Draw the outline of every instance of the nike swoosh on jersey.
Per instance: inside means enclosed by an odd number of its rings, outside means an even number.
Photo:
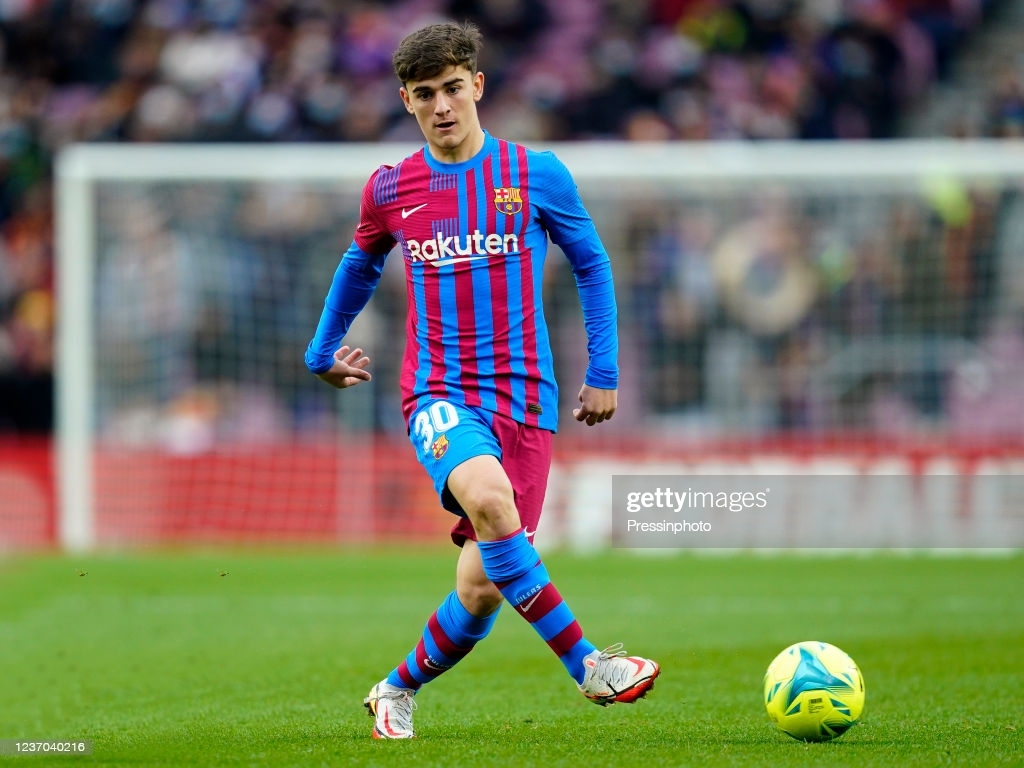
[[[424,203],[419,205],[412,208],[408,209],[403,208],[401,212],[401,216],[403,220],[407,218],[414,213],[427,206],[429,203]]]

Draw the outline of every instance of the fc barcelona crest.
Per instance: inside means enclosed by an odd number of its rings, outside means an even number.
[[[447,451],[449,446],[449,442],[445,434],[443,434],[433,441],[431,448],[432,455],[435,459],[439,459],[443,457]]]
[[[509,215],[518,214],[522,209],[523,205],[521,195],[521,191],[519,187],[494,188],[495,197],[494,202],[496,207],[499,212]]]

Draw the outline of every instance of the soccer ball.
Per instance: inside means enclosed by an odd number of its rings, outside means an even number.
[[[835,646],[820,641],[806,641],[791,645],[776,656],[766,671],[763,689],[765,707],[770,718],[777,727],[793,738],[804,741],[825,741],[838,737],[858,721],[862,713],[865,700],[865,688],[861,672],[851,657]]]

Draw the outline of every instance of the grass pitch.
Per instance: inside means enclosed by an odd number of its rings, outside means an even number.
[[[520,617],[506,607],[493,632],[459,667],[422,690],[415,719],[419,738],[410,742],[374,742],[361,699],[415,644],[427,616],[452,586],[455,549],[428,550],[161,553],[133,556],[15,558],[0,562],[0,739],[92,739],[93,756],[0,757],[11,764],[359,766],[764,766],[1024,765],[1024,557],[678,555],[646,558],[623,552],[594,556],[546,555],[548,569],[593,643],[625,642],[628,650],[658,659],[664,670],[651,697],[632,706],[595,707],[581,697],[557,660]],[[861,723],[833,743],[802,745],[773,728],[762,709],[760,686],[765,667],[784,646],[805,639],[822,639],[845,649],[860,665],[867,684],[867,709]]]

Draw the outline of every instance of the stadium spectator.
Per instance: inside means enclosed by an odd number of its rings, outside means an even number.
[[[1024,138],[1024,84],[1020,73],[1012,66],[1004,66],[997,75],[996,82],[989,97],[986,112],[986,133],[991,136],[1002,138]]]

